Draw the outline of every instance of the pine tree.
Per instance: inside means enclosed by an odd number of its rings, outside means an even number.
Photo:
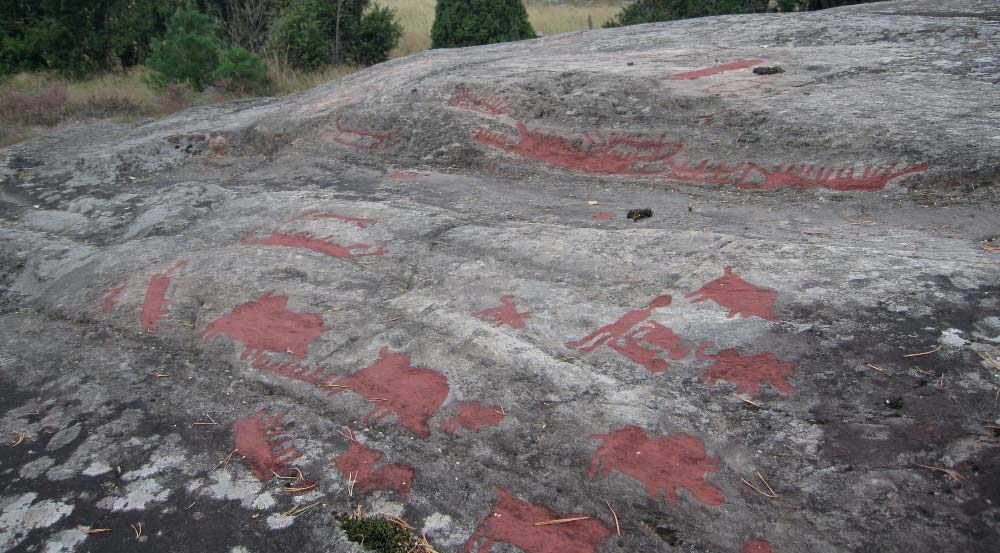
[[[432,30],[432,48],[462,47],[512,41],[536,37],[522,0],[438,0]]]

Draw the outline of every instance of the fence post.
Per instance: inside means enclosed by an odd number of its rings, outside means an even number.
[[[588,14],[588,28],[589,30],[593,30],[593,25],[592,18],[590,14]]]

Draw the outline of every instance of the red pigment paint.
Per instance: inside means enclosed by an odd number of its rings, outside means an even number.
[[[726,266],[724,270],[724,276],[710,282],[698,290],[686,295],[687,298],[701,296],[690,303],[698,303],[703,301],[710,300],[730,310],[726,317],[732,318],[738,314],[745,318],[755,316],[768,320],[777,321],[778,317],[773,313],[773,307],[778,295],[776,291],[758,287],[747,282],[734,272],[731,266]]]
[[[498,426],[503,421],[504,416],[499,406],[483,406],[478,403],[468,403],[459,406],[459,413],[454,417],[442,425],[441,429],[445,432],[452,433],[456,433],[459,429],[463,427],[473,432],[478,432],[480,426]]]
[[[679,360],[688,356],[691,349],[679,346],[681,339],[670,329],[655,321],[649,321],[644,325],[628,333],[620,340],[614,340],[607,343],[608,347],[646,368],[651,373],[665,372],[671,365],[665,360],[657,357],[665,352],[669,352],[669,358],[673,360]],[[655,349],[644,348],[641,344],[643,342],[655,345]]]
[[[592,220],[597,221],[609,220],[613,218],[613,213],[603,212],[605,213],[599,213],[592,216]]]
[[[333,380],[337,378],[337,374],[320,367],[313,368],[309,367],[305,367],[290,361],[282,362],[272,362],[267,360],[259,351],[254,357],[252,364],[253,367],[259,370],[276,374],[284,377],[293,379],[312,384],[321,387]]]
[[[786,187],[824,188],[841,191],[876,191],[885,188],[892,180],[910,174],[926,172],[930,166],[925,163],[896,171],[897,164],[892,164],[885,168],[873,167],[865,167],[860,175],[856,175],[854,169],[836,169],[811,165],[789,165],[781,164],[771,171],[750,163],[742,163],[734,170],[716,177],[743,189],[762,190]],[[668,173],[667,178],[678,180]],[[690,182],[699,182],[694,178]]]
[[[267,410],[262,410],[252,417],[238,420],[234,423],[235,447],[254,475],[263,482],[269,481],[276,475],[285,476],[290,472],[288,464],[302,456],[294,447],[283,447],[291,438],[284,436],[286,429],[282,424],[282,413],[269,418]]]
[[[708,68],[676,74],[661,78],[663,80],[693,80],[729,71],[737,70],[752,67],[763,63],[766,60],[759,59],[755,60],[745,60],[733,62]]]
[[[269,237],[253,241],[248,235],[241,238],[241,245],[268,245],[310,250],[336,258],[347,259],[370,256],[378,256],[385,254],[385,246],[381,245],[374,249],[372,245],[366,244],[355,244],[346,246],[330,241],[331,236],[322,239],[316,238],[309,234],[295,234],[281,232],[276,226]],[[355,250],[363,250],[356,254]]]
[[[682,150],[682,144],[666,142],[664,134],[657,139],[629,138],[613,134],[607,137],[597,128],[593,134],[583,132],[582,139],[573,140],[560,136],[543,134],[540,129],[529,131],[524,123],[520,121],[517,125],[518,139],[511,139],[504,135],[479,129],[474,139],[483,144],[519,155],[539,160],[564,168],[594,173],[613,174],[656,174],[664,171],[663,161]]]
[[[400,464],[385,465],[375,468],[383,456],[381,452],[367,447],[359,442],[353,440],[348,451],[334,459],[335,465],[344,477],[356,482],[353,489],[363,494],[376,490],[391,490],[397,492],[404,500],[408,500],[408,494],[413,482],[414,474],[414,469],[408,466]]]
[[[703,441],[685,434],[649,439],[641,428],[628,426],[610,434],[589,436],[590,439],[599,439],[604,441],[593,457],[589,474],[591,479],[596,476],[605,477],[614,469],[640,481],[646,488],[650,498],[658,501],[662,492],[671,506],[676,506],[676,488],[685,488],[698,500],[709,505],[718,506],[724,502],[724,496],[721,490],[705,481],[705,475],[719,471],[717,458],[708,458]]]
[[[102,309],[106,311],[112,311],[119,302],[117,299],[124,291],[127,287],[127,283],[112,289],[110,291],[102,303]]]
[[[566,343],[566,346],[578,350],[583,353],[591,352],[610,340],[615,341],[624,336],[634,327],[649,318],[655,309],[669,306],[672,300],[671,295],[664,295],[653,299],[646,308],[628,312],[615,322],[600,328],[580,340]]]
[[[397,171],[391,175],[391,178],[398,180],[414,180],[421,177],[427,177],[431,176],[431,173],[405,172]]]
[[[228,315],[224,316],[207,326],[200,334],[202,338],[209,339],[224,334],[244,344],[243,359],[258,351],[265,351],[290,354],[294,359],[302,359],[306,356],[308,346],[325,331],[322,316],[318,314],[294,312],[287,310],[288,296],[273,296],[274,290],[265,293],[257,300],[241,305]]]
[[[303,219],[314,220],[332,219],[354,224],[359,228],[363,229],[369,226],[377,224],[378,220],[374,219],[358,218],[329,213],[325,213],[316,211],[307,211],[297,216],[289,221],[290,222]]]
[[[495,542],[507,543],[527,553],[596,553],[600,542],[615,532],[595,519],[588,519],[559,524],[535,526],[536,523],[568,518],[574,518],[587,515],[558,515],[548,509],[519,500],[507,491],[498,488],[494,491],[500,498],[499,502],[482,522],[464,546],[463,553],[471,553],[479,539],[483,540],[476,552],[488,553]]]
[[[156,333],[159,328],[165,328],[165,324],[161,322],[162,318],[169,313],[167,309],[168,302],[166,295],[172,275],[177,270],[187,264],[188,260],[184,259],[180,261],[167,271],[153,276],[149,284],[140,316],[141,328],[148,333]]]
[[[984,49],[988,47],[988,43],[986,42],[978,42],[973,45],[973,48],[978,49]]]
[[[500,297],[501,306],[479,312],[475,314],[478,318],[484,319],[492,319],[493,327],[499,327],[503,325],[507,325],[515,329],[524,329],[526,326],[524,320],[531,317],[531,312],[518,312],[515,303],[515,298],[511,295],[505,295]]]
[[[380,359],[372,365],[336,381],[333,385],[345,387],[334,387],[328,395],[332,396],[348,389],[372,403],[374,407],[365,417],[366,421],[374,416],[375,423],[392,413],[397,413],[401,424],[418,436],[425,437],[431,433],[428,422],[447,398],[449,387],[446,377],[435,370],[410,366],[410,356],[400,353],[392,353],[384,346],[379,353]]]
[[[371,133],[347,129],[343,127],[338,121],[335,125],[336,133],[331,140],[335,143],[357,149],[373,151],[385,150],[399,145],[402,141],[400,136],[400,131],[396,130],[385,133]]]
[[[743,553],[772,553],[771,547],[769,543],[763,540],[753,540],[744,545]]]
[[[697,347],[696,356],[701,359],[716,360],[715,364],[699,377],[698,381],[713,386],[721,379],[738,385],[737,393],[748,392],[751,397],[757,395],[762,384],[769,383],[781,393],[790,394],[795,392],[795,388],[786,381],[787,377],[796,372],[797,362],[781,362],[770,352],[742,358],[735,349],[726,349],[715,355],[705,355],[705,350],[713,345],[713,342],[707,342]]]
[[[492,116],[508,114],[513,105],[507,100],[493,96],[477,97],[471,93],[464,86],[460,86],[456,92],[449,101],[448,105],[453,108],[462,109],[476,112]]]

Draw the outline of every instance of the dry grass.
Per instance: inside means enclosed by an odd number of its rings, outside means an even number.
[[[581,1],[552,4],[544,2],[526,2],[530,20],[535,30],[545,36],[588,29],[588,15],[590,14],[594,28],[599,28],[620,11],[624,1],[618,0],[607,1]],[[392,57],[402,57],[420,52],[430,47],[430,33],[433,23],[436,0],[377,0],[379,4],[396,9],[398,18],[404,26],[404,32],[399,45],[392,53]]]

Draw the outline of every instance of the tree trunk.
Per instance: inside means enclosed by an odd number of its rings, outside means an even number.
[[[341,62],[340,47],[340,27],[342,4],[343,6],[343,0],[338,0],[336,19],[335,30],[334,58],[339,63]]]

